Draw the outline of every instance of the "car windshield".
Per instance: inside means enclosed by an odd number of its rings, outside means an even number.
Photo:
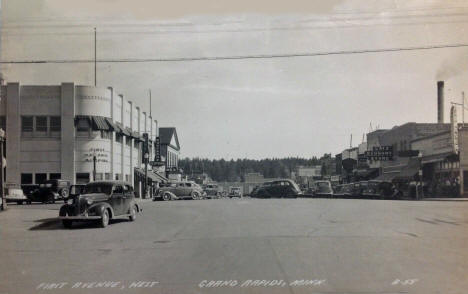
[[[103,193],[109,195],[111,194],[112,188],[112,184],[104,184],[101,183],[97,184],[89,184],[83,187],[82,192],[82,194],[90,194]]]

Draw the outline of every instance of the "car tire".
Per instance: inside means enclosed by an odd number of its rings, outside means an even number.
[[[169,193],[165,193],[162,195],[162,199],[165,201],[169,201],[173,199],[172,198],[170,194]]]
[[[130,221],[134,221],[136,220],[137,210],[136,206],[134,204],[130,210],[130,211],[129,215],[130,213],[129,219]]]
[[[195,200],[201,199],[200,194],[198,192],[194,191],[191,193],[191,196],[194,201]]]
[[[104,228],[108,226],[110,218],[109,211],[108,209],[105,209],[102,214],[100,221],[100,227]]]
[[[23,201],[17,201],[17,205],[22,205],[23,203]]]
[[[61,189],[59,192],[60,197],[65,200],[66,199],[68,199],[69,193],[67,189]]]
[[[73,223],[72,220],[69,220],[66,219],[62,220],[62,223],[65,228],[71,228]]]

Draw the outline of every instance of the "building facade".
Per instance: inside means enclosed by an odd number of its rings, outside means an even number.
[[[7,162],[6,179],[7,183],[26,184],[39,184],[48,179],[60,178],[69,180],[73,183],[86,183],[93,180],[123,180],[133,183],[135,178],[135,169],[142,168],[142,133],[148,133],[150,158],[154,156],[153,142],[158,135],[157,121],[112,88],[104,88],[88,86],[80,86],[73,83],[64,83],[54,86],[24,86],[17,83],[9,83],[1,88],[2,98],[0,102],[0,116],[5,125],[7,139],[6,146]]]

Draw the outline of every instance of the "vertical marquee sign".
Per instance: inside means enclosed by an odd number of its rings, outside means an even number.
[[[160,136],[156,137],[155,144],[155,160],[153,161],[157,162],[161,162],[161,153],[160,146],[161,148],[160,143],[160,137],[158,137]]]

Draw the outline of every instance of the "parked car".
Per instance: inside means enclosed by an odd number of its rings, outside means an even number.
[[[187,198],[196,200],[200,199],[206,195],[202,188],[194,182],[188,181],[184,181],[180,182],[175,182],[166,184],[165,186],[160,188],[157,197],[165,201],[181,199],[187,199]]]
[[[130,221],[135,221],[137,213],[143,210],[135,200],[133,187],[129,184],[121,181],[96,181],[87,184],[79,189],[80,194],[72,194],[71,197],[74,201],[70,204],[64,204],[60,209],[59,216],[65,228],[70,228],[75,221],[98,221],[101,227],[106,227],[111,219],[124,217],[128,217]]]
[[[350,198],[353,196],[354,184],[344,184],[336,186],[334,193],[334,197],[337,198]]]
[[[229,193],[228,196],[229,198],[238,197],[240,198],[243,197],[242,191],[240,187],[230,187]]]
[[[333,196],[333,190],[330,181],[316,181],[314,184],[315,187],[314,192],[314,196],[334,197]]]
[[[35,184],[22,184],[21,187],[23,191],[24,194],[27,198],[26,202],[29,204],[32,202],[32,198],[34,193],[38,190],[39,190],[39,185]]]
[[[206,197],[209,198],[219,198],[221,194],[219,191],[219,188],[217,184],[207,184],[205,185],[204,185],[203,189],[206,194]]]
[[[274,181],[266,182],[259,188],[256,194],[256,197],[263,198],[279,198],[288,197],[295,198],[300,195],[302,195],[302,192],[297,184],[293,180],[287,179],[282,180],[278,180]]]
[[[390,199],[397,199],[401,198],[401,192],[397,190],[394,184],[390,182],[384,181],[374,180],[370,180],[372,181],[368,181],[368,185],[367,187],[363,192],[363,196],[367,198]]]
[[[10,202],[15,202],[19,205],[23,204],[23,202],[29,202],[28,198],[27,197],[24,193],[20,185],[14,184],[6,184],[5,191],[4,190],[5,195],[5,199],[7,203]]]
[[[68,199],[70,185],[70,181],[66,180],[58,179],[54,179],[52,180],[48,180],[42,184],[39,185],[39,189],[35,190],[32,194],[29,199],[32,202],[55,203],[55,201],[61,199],[65,200]]]

